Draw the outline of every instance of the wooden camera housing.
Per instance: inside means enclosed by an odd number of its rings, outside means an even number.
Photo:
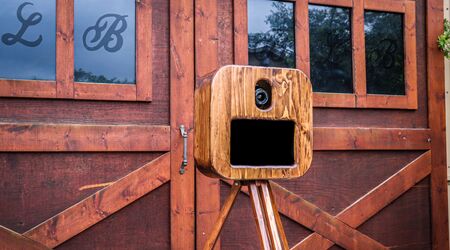
[[[197,165],[202,172],[211,177],[239,180],[247,180],[293,178],[301,176],[307,171],[310,166],[312,158],[312,89],[310,81],[304,73],[295,69],[273,68],[231,65],[220,68],[212,78],[204,83],[195,93],[195,150],[194,155]]]

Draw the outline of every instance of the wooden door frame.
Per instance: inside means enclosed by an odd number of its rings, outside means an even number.
[[[193,162],[193,135],[189,134],[188,153],[188,165],[183,176],[179,172],[183,151],[183,141],[179,128],[183,123],[190,132],[193,132],[194,91],[194,0],[170,0],[170,125],[94,125],[66,124],[0,123],[0,138],[9,143],[0,145],[0,152],[148,152],[161,152],[162,156],[142,166],[116,181],[102,184],[103,188],[24,233],[20,234],[0,226],[0,244],[10,246],[29,246],[35,249],[44,249],[56,247],[161,186],[170,181],[170,199],[171,249],[192,249],[195,245],[195,225],[194,182],[195,170]],[[150,4],[144,7],[151,8]]]
[[[398,189],[394,192],[392,197],[378,204],[380,209],[387,205],[398,197],[423,178],[431,175],[430,191],[431,197],[431,219],[432,249],[448,249],[449,241],[447,191],[445,124],[444,59],[437,46],[436,38],[443,30],[443,0],[426,0],[426,29],[428,113],[428,128],[420,129],[400,129],[394,132],[395,129],[385,128],[374,129],[366,128],[347,128],[339,134],[335,134],[342,128],[314,128],[314,150],[415,150],[419,149],[426,150],[424,154],[403,168],[363,197],[369,200],[391,185],[399,185],[399,181],[404,182],[405,175],[409,180],[409,184]],[[196,82],[199,84],[221,66],[218,59],[220,51],[218,43],[219,32],[218,7],[218,0],[196,0],[195,32],[196,62]],[[219,213],[220,207],[220,180],[207,178],[197,171],[196,182],[196,194],[198,198],[196,202],[197,249],[201,249]],[[297,217],[299,208],[307,209],[314,205],[307,202],[296,195],[280,187],[275,189],[275,195],[281,212],[303,225],[308,227],[308,222]],[[340,228],[340,219],[356,228],[362,221],[346,221],[338,216],[334,218],[322,213],[327,223],[331,223],[336,228]],[[321,134],[332,135],[339,138],[337,145],[322,139]],[[328,241],[334,237],[326,231],[321,231],[320,238]],[[361,208],[361,203],[354,203],[347,209]],[[338,243],[345,245],[339,238],[335,238],[331,244]],[[232,31],[236,33],[243,32],[238,26]],[[368,219],[379,210],[367,213]],[[374,139],[372,130],[376,130],[379,135]],[[354,141],[363,142],[357,145],[351,145]],[[218,241],[215,249],[220,249],[220,241]],[[390,136],[393,132],[403,136]],[[242,0],[234,0],[234,4],[238,3]],[[234,20],[235,25],[240,20]],[[358,233],[351,230],[350,233]],[[324,234],[331,238],[325,238]],[[235,61],[240,59],[235,57]]]

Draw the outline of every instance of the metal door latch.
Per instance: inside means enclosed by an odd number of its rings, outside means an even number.
[[[180,127],[180,131],[181,135],[183,138],[183,159],[180,168],[179,172],[181,175],[185,173],[185,168],[188,164],[187,152],[188,142],[188,131],[186,130],[184,125],[181,125]]]

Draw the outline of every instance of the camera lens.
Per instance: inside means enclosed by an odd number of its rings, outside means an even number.
[[[272,93],[271,85],[269,81],[265,79],[261,79],[256,83],[255,90],[255,104],[259,109],[264,110],[265,110],[271,107],[271,103]]]
[[[266,105],[269,99],[269,97],[267,91],[260,87],[257,87],[256,90],[255,94],[256,98],[256,102],[257,106],[262,106]]]

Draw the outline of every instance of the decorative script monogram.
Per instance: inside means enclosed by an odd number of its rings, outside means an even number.
[[[122,48],[123,43],[123,39],[122,34],[127,28],[127,23],[125,19],[128,15],[109,14],[105,14],[99,18],[94,26],[87,28],[83,35],[83,44],[86,49],[90,51],[95,51],[103,47],[106,51],[111,52],[116,52]],[[92,39],[88,40],[88,36],[92,36],[93,35]]]
[[[17,33],[18,34],[7,33],[2,36],[2,42],[7,45],[12,45],[18,42],[26,46],[30,47],[34,47],[39,46],[43,39],[41,34],[37,39],[33,41],[29,41],[22,38],[29,26],[37,25],[41,22],[42,18],[42,14],[38,12],[32,13],[28,18],[24,18],[22,11],[25,6],[34,4],[29,2],[25,2],[19,6],[17,10],[17,16],[18,20],[23,24]]]
[[[374,64],[378,66],[381,66],[387,69],[392,68],[395,64],[395,56],[394,56],[397,50],[397,46],[394,39],[384,39],[378,43],[377,47],[372,50],[373,51],[368,51],[375,60]]]

